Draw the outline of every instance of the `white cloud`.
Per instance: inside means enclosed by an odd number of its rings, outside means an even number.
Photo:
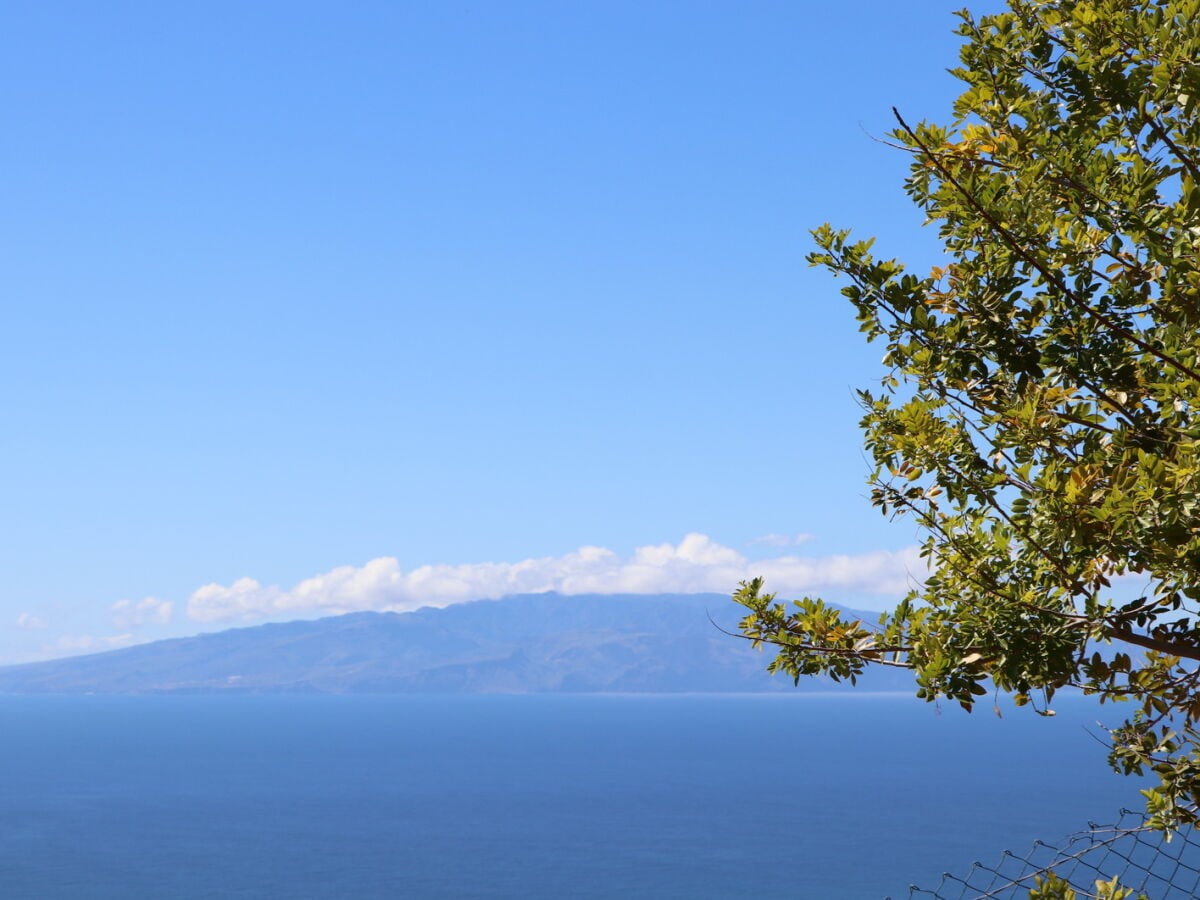
[[[106,636],[80,635],[65,635],[59,638],[55,644],[56,649],[70,653],[108,650],[126,646],[134,643],[134,637],[130,632],[116,635]]]
[[[793,535],[771,533],[751,539],[748,543],[752,545],[763,545],[780,548],[798,546],[814,539],[814,535],[807,533],[801,533]]]
[[[21,612],[16,619],[16,624],[18,628],[25,630],[37,630],[44,629],[48,626],[45,620],[35,615],[25,612]]]
[[[118,600],[110,609],[114,623],[118,629],[137,628],[145,624],[169,624],[173,613],[173,602],[152,597],[147,597],[140,601]]]
[[[214,583],[203,586],[195,591],[187,600],[187,613],[190,618],[200,621],[214,621],[256,618],[276,610],[286,608],[283,591],[275,587],[265,588],[252,578],[244,577],[227,587]]]
[[[309,578],[287,590],[245,577],[228,586],[212,583],[195,590],[187,602],[187,616],[199,622],[249,621],[365,610],[405,611],[427,606],[442,607],[465,601],[521,593],[555,591],[565,594],[600,593],[731,592],[740,581],[762,574],[769,589],[787,597],[827,590],[858,595],[866,593],[886,594],[894,600],[921,578],[926,569],[916,547],[856,555],[822,556],[785,556],[753,561],[699,533],[691,533],[678,544],[647,545],[625,558],[604,547],[585,546],[563,556],[528,559],[513,563],[486,563],[422,566],[406,573],[394,557],[381,557],[358,567],[343,566]]]

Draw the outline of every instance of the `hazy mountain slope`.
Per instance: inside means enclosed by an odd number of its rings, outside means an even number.
[[[289,692],[586,692],[763,691],[796,690],[786,678],[768,676],[763,670],[770,656],[753,651],[747,642],[721,633],[709,620],[709,613],[722,627],[735,631],[740,610],[724,595],[662,595],[568,596],[541,593],[400,614],[361,612],[317,620],[265,625],[152,643],[93,655],[0,668],[0,693]],[[903,673],[882,672],[862,686],[877,690],[913,688]],[[830,683],[801,682],[802,690],[830,689]]]

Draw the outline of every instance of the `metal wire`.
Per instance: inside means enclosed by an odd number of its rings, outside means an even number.
[[[910,885],[908,899],[929,898],[940,900],[1026,900],[1038,877],[1053,873],[1070,884],[1082,898],[1094,896],[1096,882],[1118,878],[1120,884],[1153,900],[1191,900],[1200,896],[1200,835],[1192,826],[1176,832],[1168,839],[1163,833],[1143,826],[1141,813],[1122,809],[1117,824],[1108,826],[1089,825],[1088,829],[1065,840],[1059,847],[1039,841],[1022,857],[1005,850],[994,866],[977,861],[963,877],[946,872],[935,890]]]

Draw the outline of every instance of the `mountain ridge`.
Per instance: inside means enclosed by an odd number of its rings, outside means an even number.
[[[722,594],[568,595],[541,593],[466,602],[441,608],[425,607],[409,612],[355,612],[318,619],[266,624],[159,641],[98,653],[0,668],[0,694],[67,693],[369,693],[776,692],[796,689],[787,678],[769,676],[764,670],[771,656],[753,652],[747,643],[721,631],[733,632],[743,611]],[[911,681],[885,671],[859,681],[867,690],[911,690]],[[803,679],[802,690],[838,688],[833,682]]]

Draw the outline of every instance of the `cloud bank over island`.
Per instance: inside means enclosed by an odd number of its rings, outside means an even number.
[[[136,602],[126,599],[118,601],[111,606],[110,610],[115,625],[120,628],[136,628],[148,623],[169,624],[172,618],[173,610],[173,602],[147,596],[142,601]]]
[[[927,570],[916,547],[851,555],[786,555],[753,560],[701,533],[690,533],[678,543],[641,546],[626,558],[605,547],[585,546],[561,556],[533,558],[512,562],[424,565],[406,572],[395,557],[379,557],[359,566],[343,566],[305,579],[290,588],[262,584],[248,576],[227,585],[207,584],[194,591],[186,602],[187,618],[202,624],[235,624],[368,610],[401,612],[511,594],[554,591],[565,595],[600,593],[730,593],[739,581],[762,575],[769,590],[788,596],[828,591],[854,595],[884,595],[888,606],[921,580]],[[137,613],[162,613],[144,607]]]

